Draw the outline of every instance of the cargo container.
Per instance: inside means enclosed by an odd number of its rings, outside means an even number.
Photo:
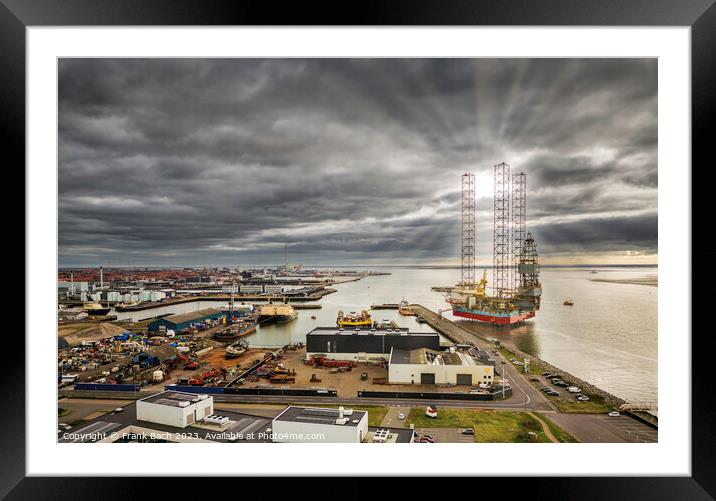
[[[140,385],[136,384],[108,384],[86,383],[78,383],[74,385],[74,389],[79,391],[83,391],[87,390],[92,391],[129,391],[136,392],[140,390]]]

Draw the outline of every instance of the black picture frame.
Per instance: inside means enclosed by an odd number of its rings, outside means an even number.
[[[691,26],[692,112],[692,165],[706,165],[711,139],[707,131],[716,110],[716,7],[713,0],[441,0],[362,1],[350,5],[337,2],[295,2],[282,5],[272,2],[209,0],[0,0],[0,124],[4,148],[3,163],[5,173],[19,171],[25,164],[25,28],[34,26],[229,25],[420,25],[473,26],[477,25],[558,26]],[[149,492],[146,478],[97,478],[25,477],[25,468],[25,341],[18,333],[3,334],[6,355],[3,370],[3,400],[1,413],[0,496],[17,499],[97,499],[143,497]],[[716,410],[711,398],[692,399],[692,477],[540,478],[509,479],[509,492],[551,499],[712,499],[716,494],[716,464],[713,457],[716,450]],[[716,387],[710,368],[709,331],[694,336],[687,321],[681,336],[692,345],[692,381],[698,382],[699,395],[714,395]],[[6,239],[2,251],[15,283],[24,283],[14,262],[25,262],[24,226],[15,215],[14,237]],[[709,196],[697,192],[708,188],[708,183],[693,183],[693,217],[708,210]],[[10,193],[23,199],[6,198],[6,214],[16,214],[18,206],[24,207],[24,182],[22,176]],[[692,245],[693,262],[712,261],[714,247],[704,241]],[[163,481],[152,484],[168,495],[190,496],[191,487]],[[340,488],[350,493],[366,487],[362,480],[344,479]],[[294,484],[295,490],[316,489],[315,483]],[[428,494],[422,481],[415,491]],[[25,304],[26,315],[33,314]]]

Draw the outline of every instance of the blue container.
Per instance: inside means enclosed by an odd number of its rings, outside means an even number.
[[[86,383],[78,383],[74,385],[74,390],[106,391],[130,391],[134,392],[139,391],[140,386],[136,384],[108,384]]]
[[[172,385],[166,385],[164,390],[170,390],[175,391],[202,394],[224,394],[224,387],[212,387],[194,386]]]

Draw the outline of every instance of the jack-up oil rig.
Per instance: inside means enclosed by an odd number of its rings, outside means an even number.
[[[432,287],[433,291],[442,293],[452,308],[453,315],[483,322],[502,325],[515,324],[534,317],[540,306],[541,290],[537,249],[532,233],[526,231],[526,211],[527,201],[525,173],[511,174],[509,165],[504,162],[494,166],[494,204],[493,285],[489,296],[487,292],[487,274],[485,270],[479,281],[476,280],[475,174],[467,173],[462,176],[462,232],[461,281],[455,287]]]

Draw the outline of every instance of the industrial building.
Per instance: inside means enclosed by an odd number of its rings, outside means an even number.
[[[379,359],[388,359],[392,349],[407,350],[426,348],[433,350],[440,350],[440,338],[436,332],[410,333],[407,328],[387,329],[377,329],[345,330],[334,327],[319,327],[314,329],[306,335],[306,358],[322,354],[332,359],[343,360],[365,361]]]
[[[167,330],[172,330],[176,332],[180,332],[189,328],[195,324],[210,320],[213,320],[225,316],[226,313],[214,308],[204,309],[182,314],[173,315],[155,320],[149,324],[148,329],[151,332],[158,332],[163,325]]]
[[[207,395],[187,393],[172,391],[166,391],[138,400],[136,408],[137,420],[167,425],[179,428],[184,428],[213,414],[213,398]]]
[[[64,443],[72,442],[76,443],[101,442],[105,443],[130,442],[138,443],[149,442],[195,442],[270,443],[271,418],[226,410],[215,411],[212,396],[168,390],[124,406],[120,412],[111,412],[91,420],[68,433],[58,435],[58,441]]]
[[[338,408],[325,408],[289,406],[272,421],[273,442],[302,443],[321,442],[319,443],[361,443],[368,434],[368,415],[366,411]]]
[[[206,395],[168,390],[128,404],[121,409],[99,416],[84,423],[66,433],[60,430],[58,441],[62,443],[87,443],[206,442],[246,443],[299,442],[358,443],[409,443],[414,441],[414,430],[406,428],[367,427],[368,415],[365,411],[295,407],[288,407],[275,418],[247,414],[226,409],[216,410],[211,395]]]
[[[424,348],[412,350],[394,349],[390,353],[388,376],[388,381],[392,384],[426,384],[449,385],[462,385],[469,386],[483,384],[492,384],[494,377],[494,365],[471,356],[469,352],[447,351],[442,352]]]

